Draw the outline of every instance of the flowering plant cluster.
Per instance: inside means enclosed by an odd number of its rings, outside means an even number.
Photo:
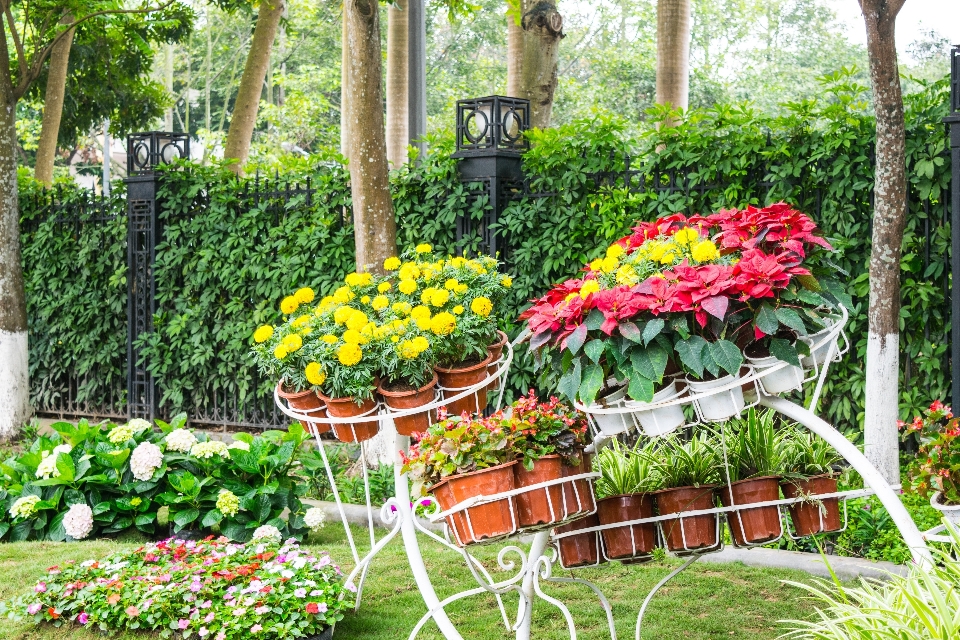
[[[253,352],[262,373],[282,381],[289,390],[313,390],[337,398],[353,397],[359,404],[373,396],[377,380],[420,388],[432,379],[434,365],[485,359],[488,345],[496,341],[498,311],[512,280],[497,271],[498,261],[489,257],[474,259],[436,256],[430,245],[422,244],[398,257],[388,258],[383,265],[386,276],[354,272],[347,275],[344,284],[315,304],[315,291],[305,287],[280,301],[286,322],[278,326],[263,325],[253,334]]]
[[[158,430],[145,420],[134,419],[124,425],[57,422],[52,425],[53,434],[40,436],[25,452],[0,463],[0,539],[15,541],[30,539],[66,540],[119,532],[133,528],[150,535],[157,533],[159,511],[165,507],[172,530],[217,530],[235,541],[248,541],[258,527],[269,524],[286,535],[303,535],[312,526],[307,523],[308,511],[299,499],[307,487],[293,475],[297,451],[307,436],[298,423],[285,432],[268,432],[256,437],[239,433],[230,445],[184,428],[185,414],[168,423],[157,420]],[[279,517],[288,508],[288,518]]]
[[[416,436],[407,453],[401,452],[403,472],[409,474],[412,484],[412,495],[416,497],[444,478],[453,475],[466,473],[499,465],[514,460],[521,460],[528,469],[532,469],[534,462],[544,456],[555,453],[560,454],[567,465],[576,466],[580,463],[582,452],[587,443],[587,416],[553,398],[545,403],[540,403],[531,389],[529,396],[523,397],[506,409],[497,412],[488,417],[446,416],[441,408],[441,419],[424,433]]]
[[[910,424],[898,420],[898,426],[903,432],[903,440],[915,435],[919,441],[917,454],[908,467],[912,490],[926,497],[932,492],[940,492],[940,503],[946,505],[960,505],[960,418],[954,417],[951,407],[943,405],[941,401],[935,400],[922,416],[916,416]]]
[[[290,540],[283,544],[278,536],[264,537],[245,544],[235,544],[223,538],[190,542],[173,538],[142,547],[130,553],[117,554],[101,560],[51,567],[29,595],[17,597],[2,605],[10,617],[60,625],[69,622],[100,631],[141,630],[157,631],[161,638],[196,637],[208,640],[310,637],[339,622],[355,600],[355,587],[343,583],[342,572],[326,553],[315,555]]]
[[[628,383],[628,394],[635,400],[650,401],[670,361],[697,378],[720,376],[724,371],[735,376],[743,362],[742,348],[750,341],[761,341],[773,356],[799,366],[799,355],[807,353],[806,346],[795,337],[825,326],[824,316],[849,301],[840,284],[819,272],[824,253],[833,250],[808,217],[783,202],[768,207],[724,210],[707,216],[672,215],[652,222],[641,222],[627,235],[606,249],[606,253],[586,266],[582,277],[560,283],[521,314],[532,332],[531,345],[541,364],[546,355],[552,365],[547,374],[559,377],[558,388],[566,397],[592,403],[609,377]]]

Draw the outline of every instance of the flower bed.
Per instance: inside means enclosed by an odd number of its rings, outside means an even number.
[[[60,626],[70,622],[106,632],[124,630],[157,631],[161,637],[194,637],[218,640],[241,638],[291,638],[312,636],[336,624],[353,605],[355,588],[342,583],[342,572],[324,552],[317,556],[291,541],[281,544],[279,531],[266,525],[249,544],[234,544],[224,538],[188,541],[173,538],[100,560],[49,568],[47,576],[36,584],[32,593],[3,604],[9,615],[16,618],[32,617],[36,622]]]

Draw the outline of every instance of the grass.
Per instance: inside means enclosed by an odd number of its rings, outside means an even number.
[[[774,639],[784,631],[777,620],[809,617],[814,605],[799,589],[783,585],[781,580],[810,581],[806,573],[754,568],[739,564],[694,564],[657,594],[649,608],[645,620],[643,638],[761,640]],[[395,540],[375,559],[365,585],[361,610],[338,624],[335,636],[343,640],[405,640],[425,609],[407,566],[401,541]],[[78,561],[136,547],[140,543],[103,540],[68,544],[45,542],[0,544],[0,600],[28,591],[49,566],[72,560]],[[616,562],[597,569],[574,570],[573,575],[595,582],[606,594],[613,607],[619,639],[633,638],[637,612],[649,589],[677,564],[673,559],[644,565],[624,566]],[[448,613],[466,640],[501,640],[515,637],[505,629],[493,596],[474,596],[448,607]],[[604,613],[592,592],[578,585],[548,585],[545,591],[569,605],[581,640],[609,638]],[[422,548],[440,598],[476,586],[460,555],[425,539]],[[0,623],[0,638],[7,640],[94,640],[104,636],[74,628],[69,631],[2,619]],[[534,612],[534,637],[538,640],[568,639],[564,618],[551,604],[538,600]],[[328,550],[348,570],[350,553],[339,527],[331,525],[310,539],[311,546]],[[497,547],[482,547],[475,552],[495,578],[502,579],[496,563]],[[432,621],[418,636],[418,640],[443,640]],[[155,635],[126,633],[115,636],[121,640],[145,640]],[[509,617],[516,616],[516,596],[505,598]],[[368,540],[366,531],[354,530],[357,541]],[[558,570],[555,575],[570,576],[571,572]]]

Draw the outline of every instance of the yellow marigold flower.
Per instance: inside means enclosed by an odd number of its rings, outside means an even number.
[[[321,337],[322,341],[328,344],[333,344],[337,343],[339,339],[335,335],[331,334],[326,334]]]
[[[287,315],[292,314],[298,308],[299,304],[294,296],[288,296],[282,299],[280,304],[280,308],[283,313]]]
[[[685,228],[681,229],[674,234],[674,239],[677,244],[686,245],[693,243],[699,236],[698,230],[690,226]]]
[[[449,301],[450,293],[447,289],[435,289],[429,301],[432,306],[437,307],[441,307]]]
[[[420,268],[416,265],[412,263],[406,263],[400,268],[398,276],[402,280],[415,280],[420,277],[421,273]]]
[[[456,278],[447,279],[444,285],[445,289],[452,291],[456,289],[459,284]]]
[[[615,243],[609,247],[606,252],[606,257],[618,259],[623,255],[625,251],[621,245]]]
[[[512,287],[512,285],[513,281],[511,277],[507,275],[506,275],[501,278],[501,283],[504,287],[508,288]]]
[[[701,263],[716,260],[719,256],[719,252],[715,244],[710,239],[706,239],[692,246],[692,256],[694,260]]]
[[[492,310],[493,306],[489,298],[481,296],[474,299],[471,303],[471,310],[476,314],[483,317],[487,317]]]
[[[656,242],[649,243],[650,247],[644,251],[644,252],[649,259],[659,263],[667,248],[665,243],[654,241]]]
[[[356,272],[352,272],[345,277],[345,281],[348,286],[352,287],[356,287],[361,286],[362,282],[362,278],[360,274]]]
[[[361,285],[369,285],[372,283],[373,277],[370,272],[364,272],[359,274],[361,279]]]
[[[600,284],[595,280],[588,280],[583,283],[580,292],[580,296],[585,299],[589,294],[594,293],[600,290]]]
[[[378,285],[377,289],[379,293],[385,293],[393,287],[389,281],[383,281]]]
[[[291,334],[283,337],[282,343],[286,348],[289,352],[293,352],[297,350],[301,347],[303,342],[301,336],[296,334]]]
[[[426,351],[430,346],[429,340],[422,336],[418,336],[411,340],[416,349],[420,352]]]
[[[431,313],[428,307],[424,305],[419,305],[410,310],[410,315],[414,320],[421,319],[428,319],[431,317]]]
[[[393,271],[397,269],[401,266],[401,262],[399,258],[395,257],[390,257],[385,260],[383,264],[384,269],[388,271]]]
[[[399,342],[400,338],[398,336],[394,335],[395,336],[391,336],[391,340],[394,344],[395,343]]]
[[[602,263],[601,268],[604,273],[611,273],[617,270],[619,266],[619,262],[617,258],[607,257],[601,260]]]
[[[406,340],[398,345],[397,351],[399,356],[404,359],[413,359],[419,356],[420,352],[416,348],[411,340]]]
[[[269,325],[263,325],[255,331],[253,336],[256,343],[262,343],[268,340],[273,335],[274,331],[273,326]]]
[[[389,306],[389,299],[383,295],[379,295],[372,299],[371,304],[372,308],[378,311],[382,310]]]
[[[306,336],[312,333],[312,328],[308,326],[301,328],[298,332],[301,336]]]
[[[371,300],[370,296],[366,295],[365,295],[361,297],[361,303],[364,304],[369,304]]]
[[[345,366],[352,366],[360,362],[363,356],[363,351],[357,344],[344,344],[338,349],[337,356],[340,363]]]
[[[590,262],[589,265],[591,271],[601,271],[603,263],[602,259],[598,258]]]
[[[427,287],[421,294],[420,299],[423,304],[429,304],[430,299],[431,300],[434,289],[433,287]]]
[[[628,264],[625,264],[618,269],[616,275],[616,283],[623,285],[631,285],[636,283],[636,273],[632,265]]]
[[[312,302],[315,298],[315,294],[313,290],[309,287],[305,287],[300,289],[295,292],[294,297],[299,304],[306,304]]]
[[[417,289],[417,284],[415,280],[411,279],[402,279],[399,283],[398,288],[401,293],[409,295],[414,293]]]
[[[402,315],[406,315],[410,313],[411,309],[411,305],[406,302],[398,302],[391,306],[392,310],[397,313]]]
[[[290,324],[294,327],[299,327],[304,325],[310,321],[310,315],[302,315],[293,320],[294,321]]]
[[[326,376],[320,364],[316,362],[310,362],[305,369],[305,376],[307,380],[311,385],[318,386],[322,385],[326,381]]]
[[[327,295],[322,298],[320,302],[320,306],[328,307],[332,305],[336,302],[333,296]]]
[[[276,359],[281,360],[285,358],[289,353],[287,348],[282,344],[276,347],[273,354]]]
[[[437,270],[436,270],[430,265],[424,265],[422,271],[422,276],[424,280],[429,281],[435,278],[437,274]]]
[[[367,316],[363,312],[355,311],[349,318],[346,323],[347,329],[354,329],[358,331],[362,329],[369,321]]]
[[[347,286],[343,286],[334,291],[334,298],[336,302],[343,304],[348,302],[354,298],[355,294]]]
[[[449,335],[456,329],[456,318],[451,314],[446,312],[442,312],[433,317],[430,322],[430,330],[437,335]]]
[[[671,264],[675,259],[675,254],[671,251],[664,254],[660,259],[660,264]]]
[[[455,268],[459,268],[465,265],[466,259],[460,256],[450,258],[448,264]]]
[[[464,313],[465,309],[462,305],[457,305],[452,309],[452,313],[456,315],[460,315]]]
[[[432,251],[432,245],[424,243],[416,246],[415,249],[416,253],[420,254],[429,253]]]
[[[350,307],[339,307],[334,313],[334,320],[336,324],[345,324],[356,311]]]
[[[572,300],[577,297],[578,293],[570,293],[565,297],[564,302],[568,302]]]
[[[345,343],[352,344],[360,344],[362,339],[360,331],[352,329],[348,329],[348,330],[344,332],[342,338]]]

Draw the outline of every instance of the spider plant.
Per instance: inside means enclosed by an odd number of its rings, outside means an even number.
[[[782,469],[785,475],[811,476],[834,473],[834,467],[842,458],[831,445],[821,438],[806,430],[795,425],[792,425],[786,429],[779,443],[781,451]]]
[[[745,417],[731,420],[725,424],[723,435],[727,458],[727,465],[730,481],[734,482],[759,477],[778,475],[782,469],[782,433],[776,430],[774,424],[775,415],[772,410],[758,411],[754,408],[750,408]]]
[[[596,491],[598,499],[614,496],[655,491],[660,488],[659,479],[654,459],[655,442],[651,441],[642,447],[638,444],[631,451],[614,439],[610,446],[602,450],[597,456],[595,463],[602,476],[596,481]]]
[[[715,434],[704,432],[695,433],[688,441],[683,441],[675,436],[666,437],[656,449],[654,466],[659,476],[661,489],[714,484],[719,481],[722,462],[719,442]]]

